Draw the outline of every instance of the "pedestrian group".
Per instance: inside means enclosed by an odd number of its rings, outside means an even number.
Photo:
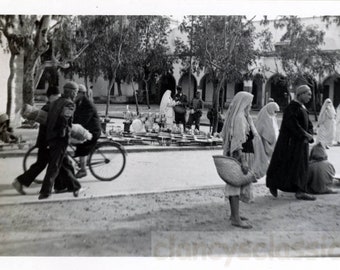
[[[329,194],[336,193],[331,187],[335,174],[334,166],[328,161],[326,150],[333,145],[333,141],[340,145],[340,103],[336,110],[328,97],[324,102],[319,115],[315,144],[310,151],[309,145],[314,143],[314,130],[305,105],[311,100],[312,94],[310,87],[306,85],[301,85],[295,88],[295,99],[290,102],[283,112],[282,122],[279,129],[276,113],[280,110],[279,106],[272,98],[259,112],[255,123],[250,114],[253,97],[251,93],[244,91],[238,92],[232,100],[225,116],[223,126],[218,130],[223,140],[223,155],[236,160],[245,175],[250,174],[254,175],[254,179],[258,179],[266,175],[266,185],[273,196],[278,198],[278,191],[294,193],[297,200],[316,200],[315,194]],[[40,172],[47,168],[40,192],[39,199],[45,199],[51,196],[53,186],[56,193],[61,192],[72,192],[77,198],[81,185],[77,179],[86,176],[86,157],[96,144],[101,132],[100,120],[92,100],[92,89],[88,92],[84,85],[79,85],[74,82],[67,82],[63,87],[64,92],[61,96],[58,88],[52,86],[47,89],[48,102],[41,109],[48,113],[46,124],[40,124],[36,145],[39,149],[37,160],[28,170],[14,180],[13,186],[21,194],[25,194],[23,187],[29,187]],[[190,103],[183,92],[179,85],[173,99],[171,90],[165,90],[160,105],[160,114],[165,116],[164,129],[172,130],[174,125],[184,130],[190,129],[193,124],[198,131],[200,127],[200,120],[204,106],[200,91],[196,91]],[[225,200],[230,204],[230,219],[231,225],[246,229],[253,228],[247,218],[240,214],[240,201],[249,203],[254,201],[252,182],[239,187],[226,182],[225,191]],[[72,123],[81,125],[92,134],[90,139],[77,146],[75,153],[80,160],[80,169],[76,174],[66,151],[71,138]]]

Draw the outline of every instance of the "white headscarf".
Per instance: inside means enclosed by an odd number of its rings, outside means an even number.
[[[320,111],[318,122],[319,125],[324,122],[327,118],[335,119],[336,113],[336,112],[332,103],[331,99],[327,98],[324,102]]]
[[[275,102],[270,102],[261,109],[257,117],[257,119],[255,125],[258,132],[261,137],[262,137],[271,144],[275,143],[279,133],[279,130],[276,117],[276,111],[280,111],[279,105]]]
[[[226,114],[225,121],[221,133],[224,143],[223,148],[223,152],[226,156],[228,152],[231,153],[238,149],[242,149],[242,144],[246,142],[247,138],[247,135],[252,127],[254,126],[251,118],[249,113],[246,113],[245,110],[247,106],[251,105],[253,99],[253,95],[249,92],[241,91],[236,94],[233,99]]]
[[[167,108],[169,104],[171,104],[173,100],[171,96],[171,90],[166,90],[163,95],[160,103],[160,112],[161,114],[165,114],[166,112],[166,108]]]

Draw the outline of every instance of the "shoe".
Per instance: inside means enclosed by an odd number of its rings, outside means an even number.
[[[269,188],[271,194],[276,198],[278,195],[277,189],[275,188]]]
[[[337,194],[338,192],[334,190],[330,189],[326,191],[325,190],[324,194]]]
[[[74,197],[78,197],[80,192],[80,189],[73,191],[73,193]]]
[[[65,189],[55,189],[55,193],[57,194],[61,193],[65,193],[69,191],[67,188],[63,188]]]
[[[312,201],[316,200],[316,197],[309,195],[305,193],[296,193],[295,195],[296,199],[301,200],[308,200]]]
[[[86,176],[87,174],[86,170],[80,170],[76,173],[75,177],[77,178],[81,178]]]
[[[47,194],[41,193],[38,198],[39,200],[46,199],[50,197],[50,194]]]
[[[26,195],[26,193],[23,189],[23,185],[19,182],[17,178],[13,181],[12,185],[16,190],[19,194],[24,195]]]

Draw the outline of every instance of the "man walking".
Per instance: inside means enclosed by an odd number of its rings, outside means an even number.
[[[310,101],[312,95],[311,90],[307,85],[302,85],[296,88],[296,99],[290,102],[284,113],[279,135],[271,160],[267,173],[266,181],[266,185],[270,190],[271,194],[276,198],[278,189],[285,192],[295,192],[296,199],[303,200],[315,200],[316,198],[305,193],[307,178],[308,166],[309,144],[313,142],[313,125],[309,119],[308,112],[304,105]]]
[[[80,184],[75,177],[74,174],[73,168],[69,162],[68,158],[64,158],[66,154],[66,150],[69,142],[72,125],[73,115],[75,108],[74,101],[78,91],[78,85],[73,82],[68,82],[63,87],[64,91],[63,95],[54,102],[50,106],[46,124],[47,128],[46,137],[49,149],[49,162],[40,192],[39,199],[45,199],[49,197],[56,178],[60,173],[65,180],[68,190],[73,191],[74,196],[77,197],[79,193]]]
[[[46,139],[46,125],[40,124],[37,138],[36,143],[36,147],[38,147],[37,159],[35,163],[31,165],[29,169],[25,172],[16,178],[12,184],[13,186],[20,194],[25,195],[25,191],[24,191],[22,186],[29,187],[38,175],[44,170],[48,163],[49,154],[48,153],[48,145]],[[46,112],[49,112],[49,107],[52,102],[56,100],[60,97],[60,92],[57,86],[50,86],[47,90],[46,95],[48,99],[47,103],[40,109]]]

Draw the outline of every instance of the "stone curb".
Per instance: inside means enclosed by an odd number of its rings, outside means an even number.
[[[217,150],[221,149],[222,151],[222,147],[221,145],[217,146],[124,146],[123,144],[124,149],[126,150],[127,154],[132,153],[154,152],[162,152],[189,151],[198,151]],[[4,150],[0,151],[0,158],[8,158],[23,157],[27,151],[28,149],[29,148],[25,148],[25,150]]]

